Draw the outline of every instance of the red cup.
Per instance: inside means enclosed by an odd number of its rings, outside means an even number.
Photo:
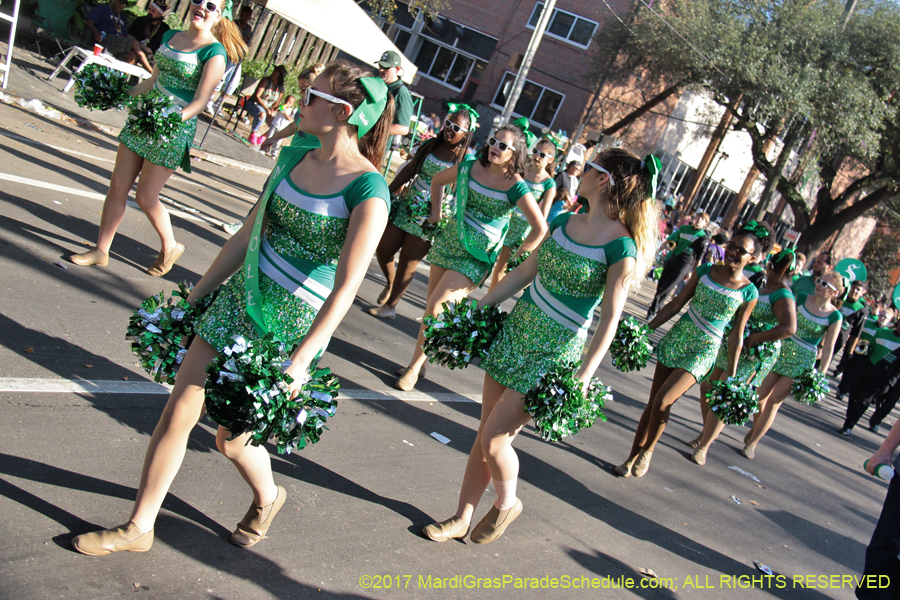
[[[93,52],[94,56],[99,56],[102,52],[104,49],[104,47],[98,44],[94,44]]]

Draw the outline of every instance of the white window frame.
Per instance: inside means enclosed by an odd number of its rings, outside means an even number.
[[[535,108],[539,105],[545,91],[550,91],[560,95],[562,98],[556,110],[550,123],[546,125],[549,129],[553,130],[553,125],[558,114],[566,98],[566,94],[557,90],[544,85],[532,80],[526,78],[526,83],[530,83],[542,88],[541,95],[535,103]],[[506,78],[506,74],[511,74],[515,80],[516,73],[506,70],[500,81],[498,88],[492,96],[490,106],[502,111],[504,107],[497,104],[494,101]],[[517,113],[514,108],[512,114],[518,117],[525,117],[536,125],[545,126],[533,120],[532,116]]]
[[[557,8],[554,8],[554,14],[552,15],[544,34],[555,39],[562,41],[579,48],[588,49],[599,27],[599,23],[595,21],[572,12]],[[567,38],[562,37],[551,32],[549,28],[556,13],[563,13],[593,24],[594,28],[587,45],[583,45]],[[536,4],[526,23],[526,29],[535,29],[530,23],[539,4],[545,7],[545,2],[539,0]],[[574,22],[572,27],[574,28]]]
[[[463,90],[477,61],[488,62],[475,56],[462,51],[454,47],[448,46],[424,34],[419,35],[426,41],[456,54],[472,59],[472,64],[471,64],[463,82],[463,87],[458,88],[431,75],[427,72],[431,67],[437,57],[436,52],[431,64],[427,68],[417,65],[419,75],[424,78],[442,85],[450,89],[458,92]],[[451,65],[451,69],[457,58],[458,57],[454,56],[454,61]]]

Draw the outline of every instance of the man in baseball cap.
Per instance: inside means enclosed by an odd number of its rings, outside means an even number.
[[[395,107],[394,120],[389,132],[393,136],[403,136],[409,133],[411,119],[413,115],[413,100],[408,88],[400,78],[401,66],[401,55],[397,52],[390,50],[383,53],[379,61],[375,63],[379,69],[379,75],[387,85],[389,93],[394,97]]]

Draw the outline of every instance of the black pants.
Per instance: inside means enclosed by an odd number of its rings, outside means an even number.
[[[870,363],[867,355],[854,354],[848,359],[846,368],[842,370],[843,374],[838,387],[838,394],[848,394],[850,390],[857,378],[858,374],[865,369],[865,365]]]
[[[856,597],[860,600],[897,600],[900,596],[900,476],[895,476],[890,483],[881,514],[865,554],[864,578],[860,587],[856,589]],[[900,467],[900,461],[895,461],[895,469]]]
[[[894,408],[900,398],[900,385],[895,384],[887,393],[876,399],[876,408],[869,421],[871,427],[878,426],[883,422],[884,418],[888,416]]]
[[[682,254],[666,262],[658,282],[655,295],[648,310],[648,315],[657,313],[660,307],[664,302],[667,296],[676,288],[678,284],[691,269],[694,262],[692,255],[686,256]]]
[[[897,397],[900,392],[900,379],[894,365],[883,361],[874,366],[868,360],[862,369],[860,369],[855,378],[855,383],[850,390],[845,422],[842,429],[849,429],[855,426],[871,404],[882,409],[877,411],[870,420],[870,425],[877,425],[890,411],[897,402]]]

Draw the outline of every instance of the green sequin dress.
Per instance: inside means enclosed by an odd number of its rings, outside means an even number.
[[[419,172],[407,186],[403,193],[394,199],[391,222],[405,232],[428,241],[432,240],[434,235],[423,231],[421,226],[431,213],[430,187],[432,178],[437,173],[453,166],[453,163],[442,161],[436,158],[433,153],[429,153],[421,165]],[[449,186],[445,186],[442,204],[443,221],[449,221],[455,207],[455,203],[452,196],[449,192]]]
[[[619,238],[601,246],[587,246],[576,243],[564,231],[570,214],[555,220],[551,235],[538,249],[538,274],[506,319],[481,366],[498,383],[525,394],[536,385],[542,376],[555,365],[580,359],[595,309],[602,300],[609,266],[629,256],[636,257],[636,247],[632,238]]]
[[[517,207],[513,212],[510,218],[510,224],[508,232],[503,245],[511,249],[511,254],[516,252],[521,244],[531,231],[531,226],[521,212]],[[540,183],[529,182],[526,178],[525,182],[540,207],[544,192],[548,190],[556,187],[555,180],[551,177]]]
[[[205,63],[215,56],[227,57],[224,47],[218,41],[191,52],[183,52],[172,49],[168,43],[177,31],[171,30],[163,35],[163,42],[154,56],[159,72],[155,87],[161,93],[173,99],[175,103],[183,108],[192,102],[196,89],[199,84]],[[173,136],[164,140],[152,137],[126,124],[118,136],[119,141],[138,155],[152,163],[174,170],[180,166],[185,172],[190,172],[190,148],[193,143],[198,119],[194,117],[183,122],[178,132]]]
[[[707,264],[695,269],[699,280],[696,290],[688,306],[688,310],[660,341],[657,350],[659,364],[672,369],[678,368],[686,370],[698,381],[702,380],[713,367],[724,337],[725,328],[731,321],[741,305],[758,297],[757,288],[751,284],[737,290],[729,289],[718,284],[709,277],[709,272],[713,265]]]
[[[468,175],[457,183],[458,196],[462,185],[466,186],[465,212],[462,216],[464,233],[469,247],[473,247],[485,252],[497,250],[502,244],[508,225],[508,220],[518,200],[530,191],[523,181],[516,182],[508,190],[502,191],[485,187]],[[462,274],[479,286],[490,273],[493,265],[474,257],[461,241],[458,232],[458,222],[461,203],[458,203],[456,213],[449,218],[441,235],[437,236],[427,257],[428,261],[433,265]],[[469,173],[474,160],[461,162],[460,168],[462,173]]]
[[[782,348],[772,372],[794,379],[800,377],[814,368],[817,355],[817,347],[829,326],[834,323],[843,320],[840,311],[836,310],[825,317],[816,317],[804,306],[808,295],[800,293],[796,295],[797,307],[797,330],[795,334],[783,341]]]
[[[773,310],[776,301],[783,299],[794,300],[794,296],[789,289],[778,289],[770,294],[760,295],[748,321],[748,327],[752,327],[754,331],[766,331],[780,324]],[[745,350],[741,353],[735,377],[748,382],[755,387],[759,386],[775,365],[782,346],[782,340],[776,340],[774,344],[778,352],[762,361],[752,357]],[[715,367],[725,371],[727,367],[728,351],[728,343],[722,343],[716,360]]]
[[[307,193],[290,179],[290,172],[310,148],[289,148],[282,149],[275,171],[282,174],[273,181],[273,191],[266,207],[267,222],[259,255],[259,282],[262,310],[267,326],[287,347],[292,348],[303,338],[333,288],[336,265],[344,244],[351,212],[358,204],[372,197],[381,197],[389,204],[389,194],[386,182],[379,173],[366,173],[357,178],[339,194],[320,196]],[[237,334],[253,340],[259,336],[246,310],[246,292],[244,286],[244,269],[242,268],[222,286],[211,308],[199,320],[198,335],[218,350],[224,349]],[[311,143],[317,145],[318,141],[313,137]]]

